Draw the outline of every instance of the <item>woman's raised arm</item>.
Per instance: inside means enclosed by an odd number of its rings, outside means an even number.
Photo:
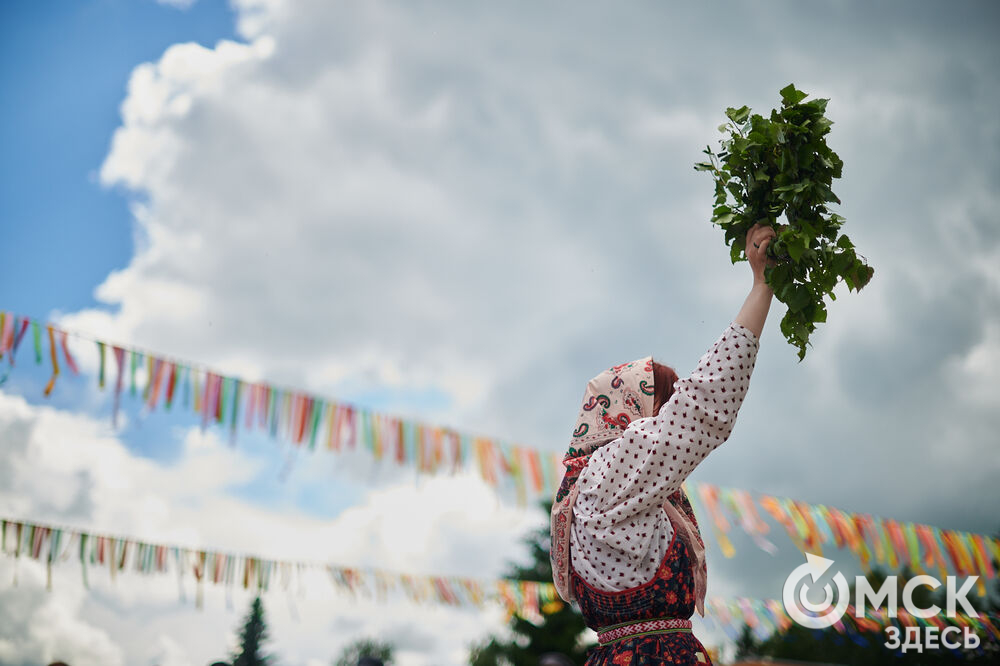
[[[773,294],[773,290],[767,285],[764,275],[764,270],[768,262],[766,255],[767,248],[776,233],[772,227],[763,227],[758,224],[749,230],[746,237],[746,254],[752,269],[753,277],[753,285],[741,309],[733,321],[743,326],[752,332],[756,337],[760,337],[769,309]]]
[[[747,234],[747,254],[753,274],[753,285],[739,313],[724,333],[701,359],[691,375],[676,381],[672,397],[655,416],[634,420],[618,440],[597,450],[579,479],[580,497],[577,502],[577,517],[599,533],[599,526],[611,528],[606,536],[614,540],[614,527],[637,513],[662,504],[670,494],[677,490],[696,465],[728,438],[747,390],[761,334],[773,294],[764,277],[767,246],[776,234],[772,228],[755,225]]]

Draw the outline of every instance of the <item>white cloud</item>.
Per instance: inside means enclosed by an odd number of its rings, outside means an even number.
[[[182,441],[184,455],[173,467],[165,467],[132,454],[114,435],[108,421],[97,422],[87,417],[46,407],[32,408],[23,399],[0,393],[0,427],[4,428],[6,482],[0,494],[6,512],[15,516],[32,516],[42,521],[65,516],[87,519],[98,529],[131,531],[143,526],[150,533],[135,536],[152,540],[159,534],[160,520],[170,515],[170,502],[215,495],[233,485],[249,481],[257,470],[257,465],[220,443],[212,433],[189,432]]]
[[[160,666],[194,666],[195,663],[188,656],[186,651],[182,645],[177,641],[168,636],[161,636],[151,650],[152,653],[148,663]]]
[[[692,109],[685,108],[670,110],[651,107],[647,102],[636,102],[632,111],[633,116],[630,129],[643,139],[652,139],[666,142],[688,140],[692,137],[705,137],[706,141],[715,137],[715,131],[720,123],[714,122],[710,117],[698,114]]]
[[[962,392],[968,401],[978,406],[995,409],[1000,403],[1000,393],[996,388],[1000,383],[1000,321],[993,320],[987,324],[983,336],[963,357],[954,359],[949,368],[953,390]]]
[[[91,624],[78,616],[85,595],[81,591],[61,592],[58,596],[45,592],[45,573],[40,565],[29,560],[15,564],[8,558],[0,558],[0,578],[4,583],[0,590],[0,663],[10,666],[35,666],[62,659],[81,666],[118,666],[125,663],[122,650],[109,636],[106,631]],[[17,586],[8,586],[7,582],[16,574]]]
[[[913,124],[913,142],[927,142],[950,112],[911,72],[890,87],[901,64],[915,58],[934,77],[943,70],[921,39],[900,39],[898,53],[872,62],[872,45],[860,40],[843,57],[863,61],[880,86],[859,83],[852,64],[827,71],[794,43],[755,55],[756,74],[728,88],[725,72],[701,66],[684,44],[707,18],[697,12],[673,11],[672,39],[660,34],[643,49],[588,49],[583,34],[599,35],[609,17],[590,7],[573,18],[574,30],[546,31],[547,13],[529,24],[498,11],[482,17],[470,8],[417,12],[403,5],[246,0],[236,4],[240,33],[250,44],[174,45],[158,61],[135,68],[122,109],[122,122],[101,171],[103,183],[137,190],[148,202],[134,206],[142,243],[129,266],[110,275],[95,293],[114,313],[86,311],[64,316],[63,321],[234,370],[347,398],[397,386],[447,396],[451,404],[421,413],[426,418],[533,442],[561,441],[559,412],[572,406],[575,386],[563,402],[527,405],[521,420],[506,418],[520,401],[516,391],[539,366],[560,386],[590,375],[565,350],[582,348],[591,367],[606,366],[606,355],[649,353],[650,332],[669,319],[671,355],[695,360],[739,302],[745,273],[729,266],[717,232],[706,223],[710,183],[690,170],[728,103],[773,104],[787,76],[805,75],[811,92],[832,96],[838,146],[846,145],[855,205],[869,208],[850,220],[852,235],[879,270],[869,294],[836,303],[811,355],[817,364],[839,363],[832,339],[893,339],[879,287],[900,289],[892,277],[913,271],[892,248],[910,224],[910,208],[887,206],[878,192],[864,190],[865,172],[882,176],[905,145],[891,131],[895,122]],[[877,154],[859,153],[878,131],[888,138]],[[637,18],[632,45],[652,37]],[[746,27],[748,17],[727,18]]]
[[[196,0],[156,0],[157,3],[163,5],[182,10],[188,9],[195,4]]]
[[[331,520],[308,516],[288,505],[295,492],[330,488],[331,473],[298,475],[287,499],[270,506],[233,494],[234,487],[273,476],[274,470],[262,468],[259,454],[223,443],[212,431],[180,430],[163,440],[178,439],[179,455],[165,463],[132,454],[115,436],[107,423],[79,414],[29,405],[23,399],[0,392],[0,471],[0,515],[156,542],[260,555],[271,558],[380,568],[402,572],[491,578],[502,576],[511,559],[522,557],[520,539],[541,523],[541,514],[501,502],[494,492],[473,476],[442,477],[371,488],[350,508]],[[223,656],[232,648],[220,639],[238,625],[250,599],[246,593],[207,586],[203,612],[190,607],[196,590],[190,574],[180,582],[188,603],[179,603],[177,575],[142,576],[126,571],[113,580],[101,567],[89,567],[90,593],[81,590],[79,566],[73,558],[53,568],[54,593],[39,590],[37,564],[23,561],[18,603],[0,604],[0,608],[36,608],[27,615],[33,624],[49,623],[54,630],[5,636],[0,629],[0,650],[29,664],[35,655],[65,648],[74,663],[87,663],[88,655],[117,651],[116,663],[146,663],[153,658],[175,664],[199,663]],[[324,657],[363,630],[376,635],[400,638],[400,651],[411,651],[404,664],[437,664],[443,654],[454,654],[489,630],[501,628],[499,609],[476,610],[420,607],[399,599],[388,605],[339,593],[324,572],[319,570],[287,587],[279,576],[265,600],[271,614],[274,648],[293,664]],[[348,622],[336,636],[329,637],[330,618],[347,618],[362,611],[372,618],[356,626]]]

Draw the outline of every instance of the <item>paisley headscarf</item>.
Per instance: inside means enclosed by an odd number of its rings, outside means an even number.
[[[621,436],[633,419],[653,416],[654,386],[652,357],[647,357],[609,368],[589,381],[583,399],[580,414],[573,432],[569,448],[563,460],[565,472],[552,506],[550,556],[555,586],[561,597],[568,602],[573,601],[569,579],[570,557],[570,532],[573,506],[578,493],[577,480],[595,450]],[[703,616],[706,572],[703,543],[686,495],[680,489],[662,506],[676,532],[692,553],[696,608]]]

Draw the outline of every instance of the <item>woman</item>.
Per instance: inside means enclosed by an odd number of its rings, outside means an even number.
[[[696,609],[703,615],[705,576],[704,546],[691,507],[680,485],[697,464],[728,438],[747,389],[773,293],[765,281],[766,252],[775,230],[757,225],[748,231],[745,245],[754,283],[738,315],[688,378],[678,379],[671,369],[645,358],[611,368],[589,381],[578,421],[564,463],[567,468],[552,510],[552,561],[554,582],[563,600],[577,602],[588,626],[598,632],[599,646],[590,653],[586,666],[644,666],[650,664],[711,664],[703,645],[692,635],[690,618]]]

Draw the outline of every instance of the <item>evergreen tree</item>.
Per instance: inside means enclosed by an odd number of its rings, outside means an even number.
[[[761,653],[761,642],[759,641],[749,625],[744,624],[740,634],[735,643],[736,650],[735,657],[736,661],[740,661],[752,657],[758,657]]]
[[[352,642],[345,647],[338,658],[333,662],[334,666],[358,666],[359,660],[364,657],[374,658],[380,660],[387,666],[391,666],[394,656],[394,647],[389,643],[369,638],[362,638]]]
[[[263,644],[268,638],[263,606],[259,596],[254,599],[240,634],[240,649],[233,655],[232,666],[266,666],[272,663],[272,657],[263,653]]]
[[[585,661],[586,653],[593,645],[581,644],[581,637],[586,628],[581,614],[569,605],[559,602],[548,608],[542,608],[542,620],[537,624],[515,614],[510,619],[509,626],[513,636],[511,640],[503,640],[494,636],[472,647],[470,658],[471,666],[536,666],[545,653],[562,653],[579,665]],[[508,576],[513,579],[546,582],[552,582],[552,573],[549,555],[550,539],[549,528],[546,526],[528,536],[525,541],[531,552],[531,563],[524,567],[514,567]],[[544,508],[545,514],[549,515],[551,504],[545,504]]]

